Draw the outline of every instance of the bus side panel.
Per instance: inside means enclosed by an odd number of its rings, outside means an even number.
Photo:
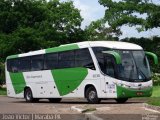
[[[81,83],[86,77],[88,73],[88,70],[85,68],[78,67],[76,68],[69,68],[61,69],[53,70],[52,72],[53,78],[56,84],[58,90],[61,96],[64,96],[70,94],[68,93],[73,93],[74,90],[78,89],[78,88]]]
[[[6,69],[5,74],[6,72],[6,80],[7,92],[7,96],[11,97],[22,98],[23,98],[23,91],[16,93],[16,91],[13,85],[13,81],[12,81],[9,73]],[[17,83],[16,85],[18,87],[19,87]]]
[[[116,84],[118,80],[114,78],[109,76],[105,76],[105,80],[104,84],[105,86],[105,90],[107,98],[117,98],[117,89]],[[120,81],[119,81],[120,83],[122,82]]]
[[[84,80],[82,80],[82,82],[78,85],[76,89],[72,91],[68,94],[63,96],[64,97],[69,97],[67,98],[71,97],[76,98],[76,97],[80,98],[84,98],[85,91],[85,87],[88,85],[92,85],[96,88],[98,96],[99,97],[100,97],[102,93],[101,90],[100,85],[100,81],[104,78],[99,75],[101,74],[98,74],[98,72],[94,70],[88,69],[88,73]]]
[[[24,77],[26,81],[26,85],[30,87],[32,91],[34,99],[35,98],[55,98],[60,97],[59,93],[57,89],[57,87],[53,78],[50,70],[43,70],[45,71],[41,71],[27,72],[23,73],[24,75]]]

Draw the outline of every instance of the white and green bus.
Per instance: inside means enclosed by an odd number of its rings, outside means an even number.
[[[117,102],[122,103],[126,102],[128,98],[137,97],[147,97],[151,96],[152,92],[152,84],[150,68],[147,58],[147,56],[152,57],[155,64],[158,64],[158,60],[155,54],[150,52],[146,52],[139,46],[135,44],[123,42],[107,41],[94,41],[92,42],[88,41],[86,42],[82,42],[70,44],[62,45],[58,47],[51,48],[42,50],[34,51],[22,54],[8,56],[6,60],[6,75],[7,95],[10,97],[20,98],[24,98],[28,102],[34,102],[40,99],[49,99],[50,102],[60,102],[62,98],[86,98],[89,103],[99,103],[103,99],[107,99],[111,98],[116,100]]]

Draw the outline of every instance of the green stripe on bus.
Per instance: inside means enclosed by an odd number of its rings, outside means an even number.
[[[150,97],[152,94],[152,90],[153,88],[152,87],[141,90],[137,90],[129,88],[125,88],[121,86],[118,86],[117,84],[117,98],[125,98],[140,97]]]
[[[46,49],[46,53],[57,52],[70,50],[79,49],[78,45],[76,44],[72,44],[68,45],[62,46],[52,48]]]
[[[12,56],[8,56],[7,59],[19,58],[18,57],[18,55],[10,55]]]
[[[88,73],[88,70],[85,68],[68,68],[64,69],[60,69],[54,70],[51,71],[56,85],[60,95],[62,95],[60,96],[66,95],[72,92],[76,89],[78,89],[78,87],[81,83],[86,77]]]
[[[22,92],[23,92],[24,88],[26,85],[25,79],[24,78],[23,73],[11,73],[10,71],[9,75],[10,73],[10,76],[12,83],[14,89],[16,94],[18,94]]]

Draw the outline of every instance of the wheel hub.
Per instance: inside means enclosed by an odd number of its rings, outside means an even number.
[[[96,92],[95,91],[91,91],[89,94],[89,99],[91,100],[95,98],[96,94]]]
[[[30,100],[32,95],[31,96],[31,92],[27,92],[26,98],[28,99],[26,100]]]

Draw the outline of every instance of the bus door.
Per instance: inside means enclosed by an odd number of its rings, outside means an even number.
[[[106,75],[104,79],[105,79],[105,90],[108,98],[112,98],[116,97],[116,86],[114,80],[115,82],[116,74],[116,69],[115,65],[116,66],[114,57],[111,55],[105,54],[104,60],[105,62],[104,61],[105,65],[104,63],[105,67],[105,73]]]

